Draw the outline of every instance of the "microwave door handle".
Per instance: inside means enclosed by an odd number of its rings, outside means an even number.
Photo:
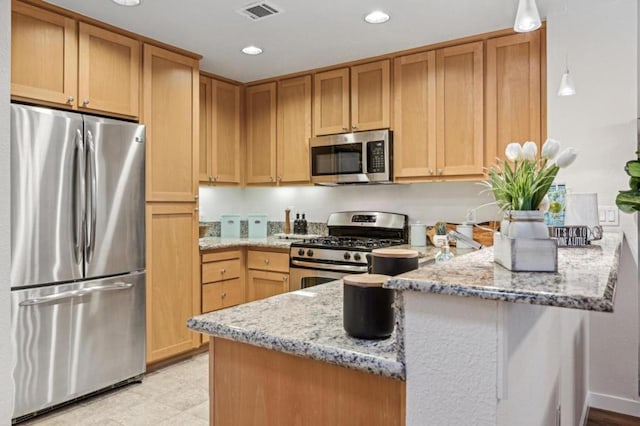
[[[87,154],[88,162],[87,167],[90,171],[89,176],[89,186],[88,197],[90,200],[90,221],[87,232],[88,232],[87,245],[87,257],[86,262],[90,263],[93,257],[93,254],[95,250],[96,234],[97,195],[96,160],[95,147],[93,137],[91,130],[87,130],[87,137],[88,145]]]
[[[74,255],[76,263],[80,264],[82,261],[85,221],[85,159],[83,139],[82,133],[80,129],[76,129],[75,140],[75,148],[74,163],[73,167],[74,173],[73,192],[72,201],[74,244]]]

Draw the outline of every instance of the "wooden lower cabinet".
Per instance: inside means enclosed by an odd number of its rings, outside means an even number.
[[[232,250],[220,250],[212,252],[202,253],[202,260],[201,279],[202,285],[202,311],[203,313],[244,303],[245,299],[245,269],[244,252],[240,249]]]
[[[210,424],[216,426],[250,425],[257,426],[268,425],[291,426],[295,425],[316,426],[401,426],[405,424],[405,382],[266,349],[214,337],[210,342]]]
[[[284,293],[289,291],[289,273],[270,272],[255,270],[249,270],[247,274],[247,301],[249,302],[265,298]]]
[[[187,319],[200,313],[200,285],[198,269],[199,264],[198,243],[198,217],[195,203],[148,203],[146,209],[147,245],[147,290],[146,294],[147,328],[147,363],[153,363],[197,348],[200,344],[200,335],[189,330],[186,326]]]

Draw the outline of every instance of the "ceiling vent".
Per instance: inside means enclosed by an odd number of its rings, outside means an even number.
[[[271,3],[266,2],[257,2],[249,4],[245,6],[240,9],[236,10],[236,12],[249,18],[253,20],[258,20],[270,17],[284,12],[283,10]]]

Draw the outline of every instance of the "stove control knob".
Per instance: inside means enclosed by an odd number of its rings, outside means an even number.
[[[312,257],[313,255],[313,250],[309,249],[308,251],[307,249],[307,256]]]
[[[354,260],[356,261],[360,261],[361,259],[361,255],[358,253],[357,252],[354,256]]]
[[[301,248],[298,251],[298,255],[300,256],[304,256],[305,252],[305,250]]]
[[[351,256],[352,255],[348,252],[345,252],[344,255],[344,259],[346,260],[350,260]]]

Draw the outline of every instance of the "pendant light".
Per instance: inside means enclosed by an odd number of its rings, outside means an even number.
[[[518,8],[514,25],[514,31],[519,32],[531,32],[541,27],[541,21],[536,4],[535,0],[519,0]]]
[[[574,83],[569,71],[568,62],[568,45],[567,48],[567,52],[565,58],[565,70],[561,77],[560,84],[557,93],[558,96],[572,96],[576,94],[576,91]],[[570,36],[571,36],[569,25],[568,8],[568,0],[565,1],[564,15],[565,14],[566,23],[567,45]]]

